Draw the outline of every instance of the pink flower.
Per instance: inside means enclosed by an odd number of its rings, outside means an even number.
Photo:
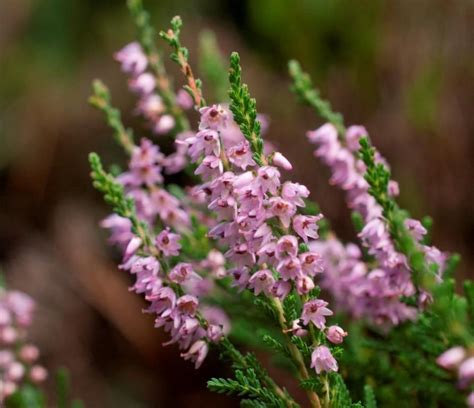
[[[124,253],[123,260],[125,262],[127,262],[136,252],[141,246],[142,242],[141,238],[134,236],[130,241],[127,246]]]
[[[156,94],[150,94],[144,96],[139,100],[137,108],[137,112],[142,115],[147,119],[151,121],[156,121],[163,112],[164,112],[165,108],[162,98]]]
[[[186,353],[182,353],[181,356],[186,360],[190,360],[195,363],[195,368],[197,369],[200,367],[208,353],[208,346],[206,342],[202,340],[197,340]]]
[[[295,231],[304,241],[306,244],[308,241],[308,237],[311,238],[316,239],[319,237],[318,232],[318,228],[317,222],[323,218],[322,213],[316,216],[312,216],[298,215],[293,218],[293,222],[292,224]]]
[[[255,295],[259,295],[262,291],[269,296],[271,294],[271,290],[275,282],[275,280],[270,270],[266,269],[267,270],[261,270],[252,275],[249,281],[249,287],[255,290]]]
[[[462,362],[458,370],[458,375],[461,387],[465,387],[474,380],[474,357],[469,357],[469,358]]]
[[[296,289],[299,294],[302,295],[308,294],[315,286],[313,279],[308,276],[298,276],[296,279]]]
[[[301,264],[298,258],[294,257],[292,258],[288,258],[280,262],[277,267],[277,270],[280,274],[283,280],[287,281],[295,279],[301,275]]]
[[[176,295],[172,289],[168,287],[162,287],[155,293],[151,295],[146,296],[146,299],[152,302],[150,306],[147,311],[149,312],[158,314],[162,317],[166,317],[170,315],[174,308],[176,304]]]
[[[291,164],[288,159],[279,152],[275,152],[272,158],[272,163],[277,166],[284,169],[289,171],[293,168]]]
[[[280,173],[276,167],[270,166],[264,166],[257,169],[257,176],[263,193],[266,193],[268,191],[272,194],[277,194],[278,189],[280,185]]]
[[[296,213],[296,209],[295,205],[288,201],[287,201],[280,197],[272,197],[269,201],[270,207],[268,212],[270,217],[274,216],[278,217],[285,228],[289,228],[292,216]]]
[[[198,300],[195,296],[189,295],[183,295],[177,300],[176,304],[177,308],[181,313],[186,314],[192,316],[194,316],[196,312],[199,305],[199,301]]]
[[[344,337],[346,337],[348,333],[346,332],[340,327],[336,325],[335,325],[328,327],[326,334],[327,339],[331,342],[335,344],[339,344],[343,342]]]
[[[303,309],[302,315],[301,317],[305,325],[308,325],[311,321],[318,329],[322,330],[324,329],[326,320],[325,317],[333,315],[333,312],[327,308],[328,302],[318,299],[314,299],[304,304]]]
[[[318,253],[314,252],[306,252],[299,255],[299,259],[300,259],[303,272],[304,273],[310,276],[314,276],[319,273],[323,273],[323,262],[321,257]]]
[[[179,250],[181,249],[181,245],[179,243],[180,235],[169,232],[169,229],[164,229],[156,238],[156,246],[162,251],[165,256],[175,256],[179,255]]]
[[[458,367],[465,358],[466,352],[464,348],[460,346],[456,346],[458,347],[453,347],[449,349],[443,353],[438,357],[436,361],[438,365],[445,369],[449,370]]]
[[[307,187],[299,183],[285,182],[282,188],[282,197],[286,200],[300,207],[304,207],[305,205],[303,198],[307,198],[310,192]]]
[[[30,364],[37,360],[39,356],[39,350],[36,346],[29,344],[25,344],[27,345],[22,346],[19,352],[19,356],[22,361],[26,363]]]
[[[324,371],[327,372],[331,371],[338,372],[338,366],[337,362],[332,355],[328,347],[324,346],[318,346],[313,352],[311,358],[311,368],[314,368],[317,374],[319,374]]]
[[[346,133],[346,142],[348,149],[354,152],[358,151],[360,147],[359,142],[360,138],[368,136],[368,133],[364,126],[356,126],[354,125],[347,128]]]
[[[220,105],[213,105],[210,107],[204,107],[199,110],[201,115],[201,119],[199,129],[204,129],[208,128],[216,130],[226,127],[229,117],[229,113]]]
[[[471,391],[466,400],[466,405],[467,403],[468,408],[474,408],[474,390],[472,393]]]
[[[129,86],[132,91],[140,95],[144,96],[152,93],[155,88],[156,84],[155,78],[151,73],[145,72],[129,80]]]
[[[296,257],[298,250],[298,241],[296,237],[291,235],[284,235],[277,241],[276,250],[276,258],[279,260],[283,260],[290,257],[291,258]]]
[[[153,128],[153,130],[156,134],[161,135],[166,134],[172,130],[175,126],[176,122],[173,116],[169,114],[164,114],[166,115],[161,116],[156,122]]]
[[[177,103],[182,109],[187,110],[192,108],[194,104],[193,98],[191,96],[188,92],[183,89],[180,89],[177,94],[176,97],[176,101]]]
[[[171,281],[175,283],[181,284],[191,279],[196,279],[200,280],[202,279],[193,269],[192,265],[188,263],[178,263],[170,272],[168,276]]]
[[[195,171],[195,175],[201,175],[205,179],[211,179],[217,177],[222,174],[223,170],[223,166],[222,162],[218,157],[214,156],[206,156],[198,167]]]
[[[338,140],[338,136],[337,129],[331,124],[326,124],[313,131],[307,132],[307,136],[310,141],[311,142],[316,144],[320,147],[316,150],[315,155],[322,158],[326,163],[331,164],[334,160],[337,154],[341,148],[340,144]]]
[[[280,280],[278,280],[274,285],[272,288],[272,295],[282,300],[289,294],[292,288],[291,283],[286,281]]]
[[[114,58],[121,63],[121,67],[123,71],[134,76],[136,76],[144,72],[147,67],[148,63],[147,58],[138,42],[132,42],[121,49],[121,50],[114,54]]]
[[[229,160],[233,165],[244,170],[249,166],[253,166],[256,164],[252,157],[252,152],[248,141],[245,140],[227,149],[226,153]]]
[[[422,225],[420,221],[413,219],[407,218],[404,223],[405,226],[412,235],[417,241],[421,241],[423,238],[423,236],[427,234],[427,232],[426,228]]]
[[[44,381],[45,381],[48,376],[48,373],[46,369],[41,366],[37,365],[36,365],[31,368],[29,372],[29,376],[32,382],[36,384],[40,383]]]
[[[116,245],[123,249],[126,247],[134,235],[132,231],[132,225],[131,221],[127,218],[122,217],[115,214],[111,214],[100,222],[100,226],[103,228],[109,229],[111,233],[109,238],[109,242],[114,245]]]

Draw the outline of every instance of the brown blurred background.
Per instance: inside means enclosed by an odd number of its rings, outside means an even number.
[[[35,297],[39,304],[33,336],[44,352],[44,363],[52,370],[65,365],[71,372],[75,396],[81,396],[88,407],[192,407],[230,405],[230,400],[207,393],[204,383],[209,376],[226,373],[214,356],[199,372],[177,357],[177,349],[161,348],[162,335],[152,328],[152,320],[140,314],[141,301],[127,292],[128,278],[115,268],[116,254],[105,245],[106,236],[96,224],[108,211],[89,183],[87,152],[98,151],[108,163],[124,160],[101,116],[86,104],[91,82],[96,76],[104,79],[112,90],[115,104],[128,113],[135,100],[126,90],[125,78],[110,55],[135,37],[135,32],[123,0],[0,0],[0,259],[9,287],[21,289]],[[146,3],[158,28],[166,28],[172,15],[181,14],[185,23],[183,38],[196,62],[197,33],[205,27],[215,31],[224,54],[237,49],[241,54],[245,78],[258,101],[259,110],[271,116],[269,137],[296,164],[295,179],[308,185],[337,232],[348,240],[354,238],[342,194],[327,185],[327,170],[313,158],[304,132],[321,123],[310,111],[297,105],[287,86],[286,61],[297,57],[338,111],[343,112],[347,123],[364,124],[382,153],[386,156],[402,189],[400,201],[416,218],[428,214],[434,218],[433,242],[443,250],[461,252],[463,259],[458,278],[472,277],[474,232],[473,184],[474,122],[474,2],[470,0],[402,0],[396,1],[354,0],[227,0],[164,0]],[[131,114],[124,114],[128,124],[137,122]],[[138,134],[146,134],[145,128],[135,128]]]

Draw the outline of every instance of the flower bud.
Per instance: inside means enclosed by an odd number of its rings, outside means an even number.
[[[344,337],[349,333],[345,332],[340,326],[335,325],[328,327],[326,334],[327,339],[331,342],[335,344],[339,344],[343,342]]]
[[[293,168],[291,164],[288,159],[279,152],[276,152],[273,156],[272,162],[275,165],[289,171]]]

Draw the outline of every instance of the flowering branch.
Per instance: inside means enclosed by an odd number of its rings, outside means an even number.
[[[95,80],[93,83],[93,94],[89,99],[89,103],[104,113],[106,118],[107,123],[114,131],[114,136],[118,144],[130,155],[134,146],[133,134],[132,130],[124,127],[121,119],[121,115],[119,110],[111,106],[111,102],[110,91],[101,80]]]
[[[230,87],[229,94],[231,102],[230,109],[233,113],[235,122],[238,124],[243,134],[250,144],[253,153],[253,157],[257,164],[262,166],[268,163],[263,151],[263,140],[261,136],[261,127],[260,123],[257,119],[256,100],[251,97],[247,85],[242,83],[241,75],[240,58],[238,53],[232,52],[230,59],[229,81]]]
[[[189,52],[187,48],[182,46],[180,40],[180,33],[182,25],[182,21],[179,16],[175,16],[171,21],[171,28],[166,31],[161,31],[160,36],[171,46],[174,51],[171,55],[171,59],[178,64],[187,81],[187,85],[183,88],[190,94],[194,101],[195,106],[199,108],[206,105],[205,101],[202,95],[202,83],[200,79],[195,78],[191,67],[188,61]]]
[[[297,60],[291,60],[288,64],[290,77],[292,78],[293,82],[291,88],[299,98],[301,102],[315,109],[320,116],[328,122],[333,124],[337,129],[339,134],[344,138],[345,132],[345,128],[342,114],[333,111],[330,103],[322,98],[318,89],[313,86],[310,76],[302,70],[301,66]]]
[[[177,126],[177,131],[183,131],[189,129],[189,123],[182,109],[176,102],[176,96],[171,86],[161,54],[156,45],[156,32],[150,22],[149,13],[144,9],[142,0],[128,0],[127,4],[139,33],[139,41],[148,59],[149,64],[156,76],[156,84],[160,95],[163,99],[163,101],[167,108],[168,113],[172,114],[176,120]]]

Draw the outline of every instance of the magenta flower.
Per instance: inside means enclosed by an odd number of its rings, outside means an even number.
[[[229,112],[220,105],[213,105],[209,107],[204,107],[199,110],[201,115],[201,119],[199,129],[205,129],[207,128],[212,129],[216,129],[225,128],[227,124],[229,117]]]
[[[272,158],[272,163],[277,166],[284,169],[289,171],[292,170],[292,166],[288,159],[279,152],[275,152]]]
[[[328,327],[326,334],[326,338],[331,342],[335,344],[339,344],[343,342],[344,338],[349,334],[346,332],[340,327],[336,325],[335,325]]]
[[[143,96],[147,95],[152,93],[155,88],[156,84],[155,77],[150,73],[146,72],[142,73],[136,77],[130,79],[128,83],[131,90],[136,93]]]
[[[358,151],[360,147],[359,142],[360,138],[367,136],[368,134],[367,130],[362,126],[353,125],[353,126],[348,127],[346,131],[346,142],[347,146],[350,150],[354,152]]]
[[[280,197],[273,197],[269,199],[270,207],[268,211],[268,216],[270,217],[275,216],[279,218],[282,225],[286,228],[290,227],[291,219],[296,211],[295,205],[288,201],[287,201]]]
[[[143,73],[147,67],[148,63],[147,58],[138,42],[132,42],[124,47],[113,56],[117,61],[121,63],[121,67],[123,72],[136,76]]]
[[[301,275],[301,264],[298,258],[292,257],[281,261],[277,266],[277,270],[280,274],[283,280],[287,281],[288,280],[293,280]]]
[[[324,371],[327,372],[331,371],[338,372],[338,366],[337,362],[332,355],[328,347],[324,346],[319,346],[312,352],[311,361],[311,368],[314,368],[317,374],[319,374]]]
[[[272,194],[277,194],[278,189],[280,186],[280,173],[277,168],[270,166],[263,166],[258,169],[257,172],[258,181],[263,193],[265,193],[268,191]]]
[[[291,235],[285,235],[280,238],[277,242],[276,249],[275,253],[278,260],[283,260],[287,258],[293,258],[297,256],[298,250],[298,241],[296,237]]]
[[[300,260],[303,272],[308,275],[313,277],[317,274],[323,272],[323,262],[321,257],[318,253],[314,252],[306,252],[298,256]]]
[[[317,222],[322,219],[323,216],[320,214],[316,216],[297,215],[293,218],[293,222],[292,224],[295,231],[304,241],[306,244],[308,241],[308,237],[311,238],[316,239],[319,237],[318,232],[318,228]]]
[[[248,167],[256,164],[252,157],[252,153],[250,148],[249,141],[245,140],[227,149],[226,153],[229,160],[233,165],[244,170]]]
[[[193,99],[189,93],[183,89],[180,89],[177,94],[176,97],[176,101],[179,106],[183,109],[186,110],[190,109],[194,106],[194,102]]]
[[[181,249],[181,245],[179,243],[180,236],[177,234],[169,232],[169,229],[164,229],[156,238],[156,246],[162,251],[165,256],[175,256],[179,255],[179,250]]]
[[[310,193],[306,186],[298,183],[289,182],[285,182],[282,187],[282,197],[289,202],[297,206],[302,207],[306,206],[303,199],[308,197]]]
[[[461,387],[465,387],[469,384],[474,381],[474,357],[469,357],[460,364],[458,371],[458,376]]]
[[[202,340],[197,340],[186,353],[182,353],[181,356],[186,360],[190,360],[195,363],[195,368],[198,369],[201,365],[206,357],[208,352],[208,346],[206,342]]]
[[[271,290],[275,282],[275,280],[270,270],[266,269],[267,270],[261,270],[252,275],[249,281],[249,287],[255,290],[255,295],[259,295],[262,291],[269,296],[271,294]]]
[[[314,299],[304,304],[301,318],[302,318],[304,324],[308,325],[311,321],[318,329],[323,330],[325,326],[326,318],[324,317],[333,315],[333,312],[327,308],[328,302],[324,301],[320,299]]]
[[[299,294],[302,295],[308,294],[315,286],[313,279],[308,276],[298,276],[296,279],[296,289]]]
[[[466,352],[464,348],[460,346],[456,346],[449,349],[440,355],[436,360],[437,364],[443,368],[449,370],[458,367],[465,358]]]
[[[192,265],[188,263],[178,263],[170,272],[168,276],[171,281],[175,283],[181,284],[191,279],[195,279],[200,280],[202,279],[193,269]]]

